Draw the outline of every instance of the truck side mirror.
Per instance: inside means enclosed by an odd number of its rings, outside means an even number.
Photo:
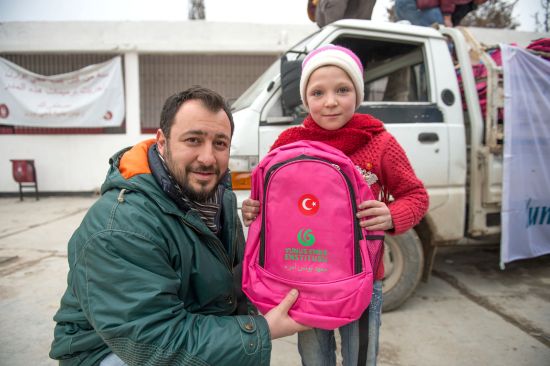
[[[281,57],[281,75],[282,97],[282,104],[284,115],[287,116],[292,114],[294,109],[295,108],[302,104],[299,88],[300,81],[302,60],[293,60],[291,61],[287,60],[286,56]]]

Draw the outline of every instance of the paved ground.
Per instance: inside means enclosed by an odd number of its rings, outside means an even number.
[[[381,346],[379,366],[437,366],[488,365],[541,366],[550,365],[550,256],[516,262],[509,265],[505,271],[498,270],[498,251],[485,249],[454,249],[442,251],[438,256],[434,274],[429,283],[422,283],[412,298],[398,310],[383,315]],[[37,202],[29,198],[22,203],[16,198],[0,198],[0,365],[55,365],[47,356],[52,337],[53,317],[66,284],[66,243],[88,208],[97,197],[50,197]],[[272,366],[300,365],[296,347],[296,336],[274,341]]]

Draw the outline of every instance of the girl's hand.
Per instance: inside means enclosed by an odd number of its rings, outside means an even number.
[[[383,202],[375,200],[369,200],[361,203],[358,207],[359,210],[356,216],[360,219],[367,217],[370,219],[360,221],[360,225],[361,227],[371,231],[380,230],[386,231],[387,230],[393,229],[393,223],[390,211],[386,204]]]
[[[250,226],[250,225],[258,215],[260,210],[260,203],[259,201],[248,198],[248,199],[244,200],[242,206],[242,212],[243,222],[246,227]]]

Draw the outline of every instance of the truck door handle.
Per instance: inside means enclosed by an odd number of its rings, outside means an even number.
[[[437,133],[420,133],[418,136],[418,141],[422,143],[434,143],[440,140]]]

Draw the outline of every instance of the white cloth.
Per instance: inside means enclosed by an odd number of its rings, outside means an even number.
[[[521,48],[500,44],[502,51],[502,59],[504,78],[505,106],[503,180],[502,213],[501,265],[514,260],[539,256],[550,252],[550,62],[529,53]]]
[[[49,76],[42,76],[29,71],[3,58],[0,58],[0,124],[17,126],[38,127],[63,127],[67,128],[82,127],[111,127],[120,126],[124,119],[125,105],[121,66],[121,58],[118,56],[107,62],[88,66],[80,70],[64,74]]]

